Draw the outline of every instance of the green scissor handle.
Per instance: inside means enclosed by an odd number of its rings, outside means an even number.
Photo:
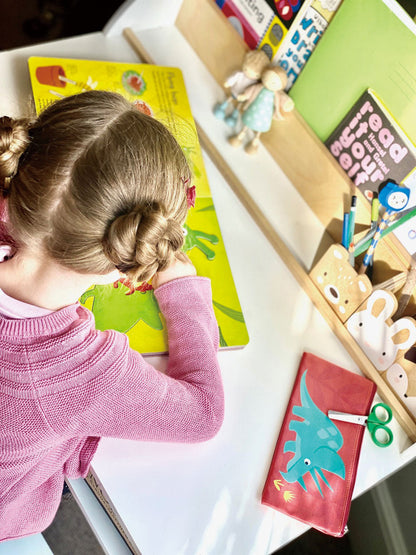
[[[387,447],[393,442],[393,433],[387,425],[392,419],[393,414],[391,408],[384,403],[377,403],[372,409],[367,420],[367,426],[373,441],[378,447]]]

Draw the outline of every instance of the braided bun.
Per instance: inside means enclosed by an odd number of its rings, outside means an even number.
[[[183,245],[184,237],[182,226],[175,220],[166,218],[164,211],[159,204],[155,203],[145,206],[136,206],[131,212],[118,216],[113,220],[103,241],[103,249],[106,256],[121,272],[126,274],[132,281],[142,281],[150,279],[156,272],[164,270],[172,261],[175,255]]]
[[[29,124],[28,120],[22,119],[15,119],[5,116],[0,118],[0,179],[3,183],[3,191],[6,193],[9,187],[10,181],[17,172],[19,164],[20,157],[26,149],[29,142],[29,137],[28,132]]]

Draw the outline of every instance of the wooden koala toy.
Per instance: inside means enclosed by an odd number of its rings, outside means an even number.
[[[310,277],[328,302],[332,307],[339,319],[344,323],[370,295],[372,291],[372,286],[369,278],[365,275],[359,275],[351,265],[348,259],[348,251],[341,245],[336,244],[331,246],[325,254],[310,272]]]

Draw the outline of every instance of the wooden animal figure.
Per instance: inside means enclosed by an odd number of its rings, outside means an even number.
[[[331,246],[322,258],[310,272],[310,277],[332,308],[339,319],[344,323],[351,315],[370,295],[372,291],[372,286],[369,278],[365,275],[358,275],[349,262],[347,250],[343,246],[335,244]]]
[[[383,376],[393,390],[412,415],[416,417],[416,392],[412,392],[409,383],[409,373],[403,368],[402,364],[394,363]],[[415,367],[416,370],[416,365],[412,365]]]
[[[245,147],[245,151],[249,154],[255,154],[258,150],[260,139],[260,135],[270,129],[273,118],[279,120],[284,119],[284,114],[290,112],[294,107],[294,102],[284,91],[287,81],[287,76],[284,70],[279,66],[265,68],[261,78],[261,82],[248,87],[237,99],[246,101],[243,107],[242,118],[243,128],[238,134],[231,136],[228,140],[231,145],[237,147],[241,145],[244,139],[250,130],[254,131],[254,137]]]
[[[397,308],[397,300],[392,292],[376,289],[356,312],[346,322],[347,329],[377,370],[381,372],[386,370],[392,366],[403,352],[411,347],[416,341],[416,321],[409,317],[403,317],[393,323],[391,317]]]
[[[243,101],[238,99],[239,95],[249,86],[258,82],[265,68],[269,65],[270,61],[264,50],[254,50],[246,53],[241,70],[235,72],[227,78],[223,85],[227,89],[229,93],[225,100],[221,103],[216,104],[213,111],[216,117],[225,121],[228,126],[233,127],[238,123],[240,112],[243,105]],[[232,108],[231,112],[227,113],[230,107]]]
[[[414,345],[406,351],[396,360],[395,364],[400,365],[406,374],[407,378],[407,386],[406,393],[408,397],[412,396],[416,397],[416,345]],[[386,373],[383,377],[387,377]]]

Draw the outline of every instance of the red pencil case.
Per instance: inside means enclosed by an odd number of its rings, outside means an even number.
[[[369,414],[376,388],[373,382],[309,353],[304,353],[302,357],[294,386],[262,494],[262,502],[327,534],[338,537],[345,535],[364,431],[363,426],[342,422],[333,422],[327,417],[328,410],[359,414]]]

